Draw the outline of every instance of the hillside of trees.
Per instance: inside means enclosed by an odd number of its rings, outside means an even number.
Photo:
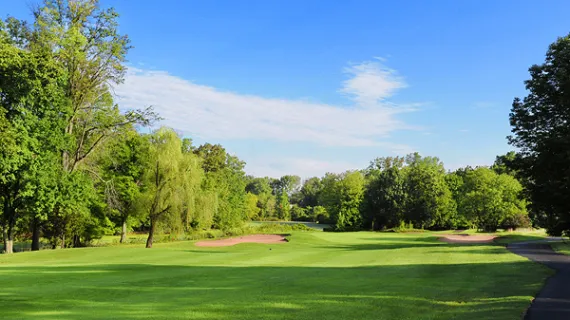
[[[437,230],[463,228],[491,230],[539,225],[543,220],[544,207],[530,206],[530,180],[523,177],[524,167],[515,165],[520,157],[513,152],[498,157],[492,167],[463,168],[449,172],[437,157],[423,157],[416,153],[400,157],[383,157],[372,160],[367,168],[305,179],[291,174],[278,178],[247,176],[244,170],[245,163],[218,144],[197,145],[171,128],[158,127],[160,116],[143,105],[140,110],[123,110],[115,102],[112,88],[123,81],[126,70],[126,56],[131,47],[128,37],[118,32],[117,13],[112,9],[99,8],[97,1],[66,1],[46,0],[44,5],[34,9],[34,22],[30,24],[12,17],[0,22],[0,222],[5,251],[11,254],[14,240],[32,239],[32,250],[40,250],[40,239],[45,239],[54,247],[81,247],[104,235],[121,235],[121,241],[132,230],[148,233],[147,248],[152,247],[155,233],[180,234],[212,229],[224,230],[239,227],[248,221],[286,220],[311,221],[329,224],[336,231],[412,228]],[[150,133],[143,133],[142,128],[153,128]]]

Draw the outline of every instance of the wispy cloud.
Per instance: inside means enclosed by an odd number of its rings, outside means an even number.
[[[210,140],[229,139],[307,142],[327,146],[376,146],[393,147],[397,149],[411,149],[408,147],[390,143],[387,139],[389,133],[399,130],[416,129],[398,120],[396,115],[415,110],[412,105],[393,105],[384,101],[396,90],[405,87],[403,80],[377,62],[366,62],[347,68],[350,77],[345,83],[342,91],[354,97],[355,105],[351,107],[315,103],[298,100],[273,99],[224,91],[211,87],[197,84],[172,75],[167,72],[132,68],[128,70],[124,83],[115,88],[121,108],[137,108],[150,105],[165,119],[162,124],[170,126],[188,135],[197,136]]]
[[[314,176],[324,176],[326,172],[339,173],[349,170],[363,169],[366,163],[361,164],[357,164],[344,161],[328,161],[306,158],[286,157],[288,158],[269,158],[255,159],[251,162],[248,163],[249,171],[252,175],[259,176],[280,177],[287,174],[291,174],[298,175],[303,178],[308,178]]]
[[[363,107],[377,107],[398,90],[407,87],[407,85],[403,78],[398,75],[396,71],[386,67],[380,62],[384,60],[377,57],[377,61],[369,61],[347,67],[344,71],[351,76],[348,80],[344,81],[342,89],[340,91],[348,95],[359,105]]]

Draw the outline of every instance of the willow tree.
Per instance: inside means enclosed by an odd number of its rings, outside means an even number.
[[[172,232],[179,230],[183,227],[183,216],[187,215],[189,210],[193,210],[197,195],[200,193],[200,186],[203,175],[200,158],[192,153],[184,152],[182,141],[178,135],[170,128],[161,128],[153,133],[150,138],[149,160],[144,177],[145,184],[140,203],[147,209],[150,226],[146,247],[151,249],[154,239],[154,235],[158,225],[163,224]]]

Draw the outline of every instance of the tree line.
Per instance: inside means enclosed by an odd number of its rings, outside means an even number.
[[[250,218],[263,220],[270,218],[318,222],[331,224],[333,230],[377,230],[397,228],[442,230],[446,229],[471,228],[493,231],[500,228],[509,229],[531,226],[522,186],[510,171],[506,170],[503,159],[514,157],[514,152],[498,157],[492,167],[461,168],[452,172],[446,171],[441,161],[434,157],[422,157],[417,152],[403,157],[386,157],[374,159],[366,169],[346,172],[340,174],[328,173],[323,178],[315,177],[306,179],[301,186],[299,177],[285,176],[280,179],[262,178],[252,178],[247,188],[252,206]],[[272,197],[278,205],[274,211],[267,210],[266,202]],[[289,206],[283,207],[280,203],[286,204],[289,199]]]
[[[548,78],[535,86],[532,81],[526,82],[530,91],[546,90],[543,96],[515,101],[511,118],[514,128],[511,143],[523,151],[499,156],[492,167],[462,168],[449,173],[438,158],[421,156],[416,153],[401,157],[375,158],[366,169],[305,179],[292,175],[276,178],[247,176],[244,170],[245,163],[219,145],[206,143],[198,146],[172,129],[163,127],[144,134],[141,128],[153,126],[161,117],[150,108],[122,111],[114,99],[112,88],[122,82],[126,71],[126,56],[131,47],[128,37],[119,33],[116,11],[100,8],[97,0],[70,1],[47,0],[33,11],[33,24],[11,17],[0,22],[0,221],[5,252],[12,253],[14,239],[32,239],[32,250],[40,250],[40,239],[47,239],[52,247],[80,247],[106,234],[120,234],[122,243],[130,230],[148,232],[147,247],[152,247],[156,233],[191,233],[198,230],[238,228],[248,220],[288,220],[311,221],[330,224],[333,230],[378,230],[394,228],[447,229],[460,228],[476,228],[490,230],[545,225],[551,230],[570,229],[565,204],[562,199],[567,184],[554,184],[558,174],[546,169],[549,163],[564,163],[550,153],[549,145],[538,143],[545,139],[563,149],[568,127],[563,116],[548,125],[562,127],[551,137],[543,132],[532,135],[528,121],[543,124],[545,119],[529,119],[552,109],[524,111],[543,102],[545,95],[554,93]],[[532,77],[545,77],[543,69],[560,61],[552,58],[546,67],[531,67]],[[567,70],[552,66],[549,72],[560,77],[559,82],[568,78]],[[568,52],[568,38],[564,38],[554,50]],[[565,92],[553,102],[567,103]],[[548,172],[547,179],[533,174]],[[548,161],[541,160],[548,152]]]

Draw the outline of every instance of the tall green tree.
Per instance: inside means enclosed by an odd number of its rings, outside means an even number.
[[[507,220],[513,220],[517,216],[527,216],[526,203],[522,197],[522,185],[513,177],[506,174],[497,174],[492,170],[483,166],[468,172],[464,179],[462,190],[463,195],[459,204],[459,212],[465,216],[467,221],[471,222],[472,227],[493,231],[500,227]]]
[[[385,228],[391,228],[399,226],[400,222],[404,220],[404,216],[407,200],[406,179],[405,172],[400,166],[390,166],[380,172],[370,173],[367,177],[367,182],[362,209],[365,227],[369,226],[374,230]]]
[[[570,204],[567,199],[570,188],[570,152],[570,72],[570,35],[559,38],[549,46],[544,63],[531,66],[529,70],[530,79],[524,82],[529,95],[522,99],[514,98],[510,115],[510,121],[512,134],[509,138],[509,143],[519,149],[516,166],[531,198],[531,209],[536,214],[545,216],[544,223],[551,235],[570,234]]]
[[[457,223],[457,214],[456,205],[445,179],[445,170],[443,165],[438,158],[432,157],[421,157],[418,153],[411,154],[406,157],[406,181],[407,197],[406,210],[404,215],[404,219],[413,223],[415,227],[424,228],[434,228],[441,229],[454,228]]]
[[[88,174],[94,171],[89,160],[101,145],[111,137],[117,135],[121,127],[132,123],[147,124],[157,117],[151,109],[137,110],[121,113],[113,100],[110,87],[122,82],[125,71],[125,56],[130,47],[128,38],[118,32],[117,13],[112,9],[101,9],[97,0],[45,0],[43,4],[33,9],[34,19],[33,26],[9,17],[4,35],[19,47],[31,52],[51,55],[65,75],[59,86],[63,93],[63,99],[69,108],[59,115],[64,125],[59,131],[65,135],[65,143],[60,149],[60,159],[63,170],[62,175],[69,175],[78,170]],[[73,198],[66,199],[64,194],[60,194],[54,208],[56,217],[59,212],[76,212],[62,206],[75,203]],[[61,184],[79,180],[74,177],[60,179]],[[61,185],[60,190],[70,187]],[[86,206],[90,202],[83,202]]]
[[[159,224],[164,224],[166,228],[172,232],[180,231],[183,227],[182,222],[185,214],[194,209],[195,197],[199,193],[203,172],[200,159],[191,153],[184,153],[182,147],[182,141],[172,129],[162,128],[153,133],[150,138],[149,160],[144,175],[144,191],[139,202],[147,209],[150,226],[146,247],[151,248],[153,244],[155,232]]]
[[[282,191],[277,195],[276,200],[276,209],[277,217],[281,220],[289,221],[291,218],[291,214],[290,212],[291,210],[288,196],[286,192]]]
[[[323,184],[323,189],[320,197],[320,201],[326,209],[336,229],[341,231],[346,230],[354,230],[361,227],[362,217],[360,213],[360,209],[364,194],[364,188],[365,182],[364,177],[359,171],[348,171],[340,175],[327,173],[322,180]]]
[[[516,166],[517,155],[515,151],[511,151],[504,155],[497,156],[491,168],[493,170],[498,174],[508,174],[512,176],[516,176],[517,172],[515,168]]]
[[[65,131],[70,137],[69,143],[63,154],[62,161],[64,169],[69,172],[76,170],[106,139],[118,133],[118,128],[130,123],[139,123],[146,124],[155,116],[150,109],[131,111],[121,115],[118,106],[114,104],[109,86],[122,83],[126,70],[126,54],[131,47],[128,37],[118,32],[118,15],[113,8],[101,9],[98,0],[45,0],[43,5],[34,10],[34,29],[31,34],[30,47],[35,50],[50,50],[66,71],[67,77],[64,85],[65,95],[70,100],[71,111],[66,117]]]
[[[98,159],[98,166],[101,170],[102,187],[104,191],[108,209],[118,216],[118,223],[121,227],[121,233],[120,242],[123,243],[126,239],[126,237],[129,219],[135,219],[139,217],[143,211],[136,204],[142,192],[143,182],[144,168],[148,166],[149,147],[150,148],[148,137],[140,134],[132,128],[128,128],[123,134],[112,140],[107,144]]]
[[[40,217],[35,217],[52,203],[46,198],[44,203],[32,200],[35,191],[41,194],[40,189],[45,190],[47,180],[42,178],[52,169],[47,163],[51,163],[55,152],[60,148],[63,140],[60,129],[63,125],[59,118],[67,112],[65,100],[61,89],[61,83],[66,78],[50,54],[26,51],[7,41],[1,41],[0,46],[0,100],[0,114],[2,118],[1,135],[4,143],[0,152],[0,198],[2,205],[0,220],[4,231],[5,251],[11,254],[16,224],[26,215],[34,215],[30,220],[37,222]],[[44,197],[50,193],[43,193]]]
[[[239,225],[248,219],[246,211],[246,176],[244,171],[245,163],[235,156],[229,155],[223,147],[219,145],[205,144],[195,149],[193,152],[202,159],[202,166],[206,174],[202,187],[203,190],[215,196],[217,205],[214,211],[213,220],[213,225],[215,228],[228,229]]]
[[[322,190],[322,184],[320,178],[316,177],[312,177],[304,181],[303,185],[299,192],[299,205],[304,208],[317,206],[320,193]]]

